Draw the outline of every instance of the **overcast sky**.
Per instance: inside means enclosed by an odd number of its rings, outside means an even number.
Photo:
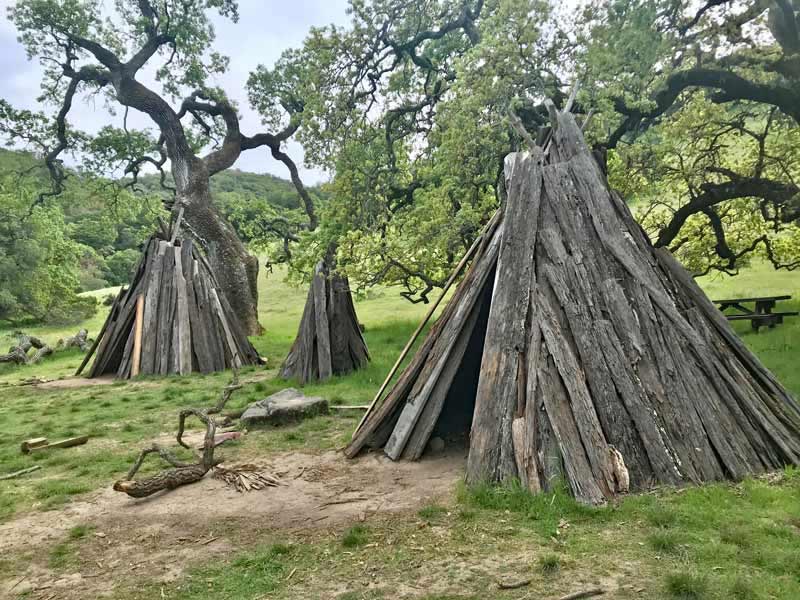
[[[244,85],[250,71],[260,64],[271,66],[285,49],[300,46],[310,27],[335,23],[341,25],[347,22],[346,8],[348,0],[239,0],[240,18],[238,24],[222,19],[216,20],[217,38],[216,49],[231,58],[230,70],[215,83],[223,87],[232,98],[238,101],[243,116],[242,129],[248,134],[258,131],[260,124],[258,117],[248,106]],[[37,61],[28,61],[24,50],[17,40],[17,33],[5,16],[7,7],[14,4],[14,0],[0,0],[0,95],[17,108],[40,109],[36,102],[38,96],[41,69]],[[234,167],[244,170],[269,173],[288,178],[285,167],[272,159],[267,149],[256,149],[242,154]],[[83,102],[74,106],[70,114],[70,123],[79,129],[93,131],[109,122],[109,116],[102,106],[94,107]],[[302,174],[307,183],[317,183],[325,177],[325,173],[303,169]],[[290,143],[287,147],[288,152],[300,166],[302,160],[302,150],[298,144]]]

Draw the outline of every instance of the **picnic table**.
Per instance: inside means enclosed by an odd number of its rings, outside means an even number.
[[[762,325],[772,328],[781,323],[786,316],[796,316],[799,312],[773,312],[777,302],[791,299],[791,295],[774,296],[712,300],[723,312],[730,308],[740,312],[725,315],[729,321],[750,320],[752,328],[757,332]],[[753,308],[744,305],[747,304],[753,304]]]

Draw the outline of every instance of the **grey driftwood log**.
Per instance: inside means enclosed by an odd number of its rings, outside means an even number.
[[[327,400],[320,397],[308,397],[296,389],[289,387],[266,398],[250,404],[241,417],[241,423],[249,428],[261,425],[282,424],[321,414],[327,414],[329,409]]]
[[[371,359],[357,318],[347,279],[335,273],[331,274],[324,261],[320,261],[316,267],[296,339],[280,371],[282,378],[297,379],[301,385],[313,380],[323,381],[334,375],[342,375],[364,367]]]
[[[564,479],[577,499],[594,505],[624,492],[659,485],[732,479],[800,463],[800,406],[748,349],[682,266],[664,249],[654,249],[622,200],[609,188],[572,115],[555,111],[550,149],[511,154],[506,161],[507,202],[490,223],[468,271],[445,310],[384,400],[367,414],[345,451],[351,458],[366,446],[382,448],[391,459],[419,459],[430,437],[469,433],[467,480],[497,482],[517,478],[532,491],[547,490],[555,480]]]
[[[9,352],[5,354],[0,354],[0,363],[15,363],[21,365],[29,365],[37,363],[54,352],[53,348],[37,337],[18,332],[17,337],[17,343],[13,346],[9,348]],[[29,354],[30,349],[36,350],[33,353]]]
[[[156,234],[147,243],[130,287],[121,289],[95,343],[85,357],[76,374],[81,373],[94,354],[95,360],[87,375],[91,378],[109,373],[123,379],[143,374],[184,374],[197,371],[205,373],[261,363],[261,359],[252,345],[219,286],[206,258],[189,238],[164,239]]]

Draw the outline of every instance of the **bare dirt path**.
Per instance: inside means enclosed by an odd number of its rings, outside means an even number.
[[[285,486],[240,494],[210,475],[201,482],[137,501],[111,490],[109,486],[67,506],[63,510],[29,514],[0,525],[0,556],[31,556],[25,567],[0,582],[0,597],[29,592],[33,598],[87,598],[112,593],[116,582],[141,572],[165,581],[176,579],[190,563],[243,547],[286,530],[335,527],[363,520],[371,515],[416,509],[428,502],[450,496],[464,469],[464,451],[454,448],[416,463],[393,462],[381,454],[369,454],[352,461],[333,451],[318,454],[288,453],[273,455],[264,463],[268,470],[279,475]],[[77,564],[58,575],[49,569],[47,558],[55,545],[67,540],[71,527],[86,525],[94,529],[81,543]]]

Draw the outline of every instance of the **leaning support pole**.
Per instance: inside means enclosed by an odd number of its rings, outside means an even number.
[[[131,377],[139,376],[141,360],[142,338],[144,301],[144,295],[140,294],[137,298],[134,327],[134,332],[133,351],[131,371]]]

